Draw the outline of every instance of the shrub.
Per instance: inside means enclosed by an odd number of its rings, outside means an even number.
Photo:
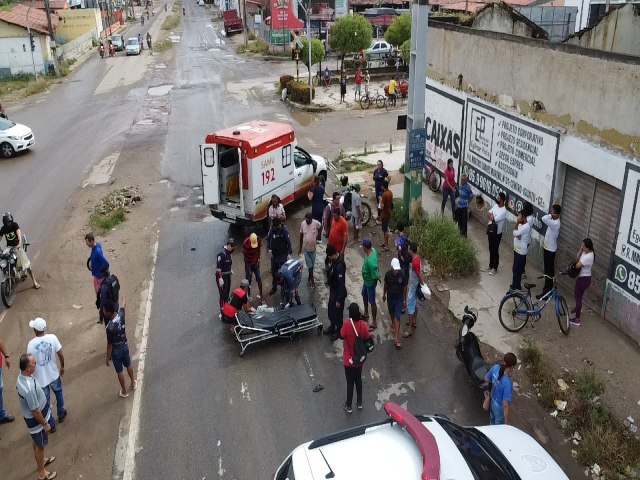
[[[366,58],[362,59],[363,58],[355,60],[353,59],[345,59],[343,62],[343,69],[348,70],[346,69],[351,69],[355,70],[357,68],[366,69],[368,66],[368,62]]]
[[[288,95],[290,100],[296,102],[306,104],[310,103],[309,94],[309,85],[306,83],[299,82],[291,80],[286,86]],[[315,89],[312,89],[312,96],[315,97]]]
[[[393,203],[394,207],[392,211],[392,216],[389,223],[389,227],[393,232],[398,224],[402,224],[404,227],[408,227],[412,225],[412,223],[409,218],[409,212],[404,210],[404,202],[403,198],[394,198]]]
[[[70,73],[71,69],[71,67],[76,61],[75,57],[70,59],[64,60],[60,65],[60,70],[59,72],[62,77],[66,76]]]
[[[47,89],[47,82],[44,78],[40,77],[37,81],[34,80],[27,85],[25,91],[25,95],[28,96],[40,93]]]
[[[280,88],[286,88],[288,83],[294,80],[294,77],[291,75],[281,75],[280,78],[279,83],[280,81]]]
[[[159,41],[155,43],[154,48],[155,51],[160,53],[168,50],[172,48],[173,46],[173,42],[169,39],[165,39]]]
[[[171,14],[173,15],[168,15],[162,24],[161,28],[164,30],[172,30],[176,28],[179,24],[180,20],[180,15],[176,14]]]
[[[467,276],[473,274],[476,269],[476,250],[469,239],[460,235],[457,225],[451,219],[438,215],[417,221],[409,230],[409,237],[418,244],[419,252],[427,259],[431,266],[433,275],[440,277],[447,276]]]
[[[96,212],[90,218],[90,226],[93,231],[103,234],[109,231],[116,226],[126,220],[126,214],[124,208],[120,207],[108,213],[104,214]]]

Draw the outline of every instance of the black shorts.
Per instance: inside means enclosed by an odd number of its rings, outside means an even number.
[[[44,448],[47,446],[48,442],[48,435],[43,428],[40,432],[32,434],[31,435],[31,436],[36,447],[40,448]]]

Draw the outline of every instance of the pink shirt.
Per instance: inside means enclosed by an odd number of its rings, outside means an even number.
[[[447,168],[444,173],[445,181],[443,188],[446,188],[451,190],[455,189],[455,171],[452,169]]]
[[[343,323],[340,333],[340,335],[343,339],[343,365],[347,367],[359,367],[364,364],[352,364],[348,361],[355,355],[354,348],[355,340],[356,336],[350,320],[346,319]],[[366,340],[370,339],[370,334],[368,329],[368,325],[362,320],[354,321],[353,323],[359,336]]]

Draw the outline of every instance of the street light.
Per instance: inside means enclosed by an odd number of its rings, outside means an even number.
[[[309,97],[309,104],[311,104],[313,96],[312,91],[311,64],[312,55],[311,54],[311,37],[310,20],[311,4],[311,0],[309,0],[309,3],[306,9],[301,3],[300,6],[305,13],[306,21],[307,32],[308,48],[308,69]]]
[[[36,81],[38,81],[38,75],[35,64],[34,53],[34,47],[31,46],[32,42],[33,44],[33,38],[31,34],[30,27],[29,17],[32,6],[33,7],[35,0],[32,0],[32,1],[28,9],[26,16],[27,30],[30,41],[30,46],[31,52],[32,63],[34,74]]]

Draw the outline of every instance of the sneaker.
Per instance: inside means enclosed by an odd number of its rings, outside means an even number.
[[[488,272],[492,269],[488,268],[481,268],[481,270],[479,271],[484,272]]]
[[[256,299],[261,300],[262,296],[261,298],[261,295],[256,295]]]
[[[569,314],[569,318],[570,320],[574,320],[576,317],[576,316],[575,312],[570,312]]]
[[[363,411],[363,405],[361,404],[357,404],[357,409],[361,411],[362,409]]]
[[[62,413],[63,414],[58,417],[58,421],[59,423],[63,423],[66,418],[67,414],[66,408]]]
[[[581,323],[580,319],[577,319],[573,318],[575,319],[570,319],[570,324],[574,326],[580,326],[581,324]]]
[[[330,327],[325,328],[322,333],[325,335],[332,335],[334,332],[334,327],[332,326],[328,326]]]
[[[1,419],[0,420],[0,424],[4,424],[13,422],[14,420],[15,422],[15,417],[10,415],[8,415]]]
[[[351,414],[352,414],[353,410],[352,407],[348,406],[345,402],[345,404],[343,404],[343,409],[346,413]]]
[[[496,275],[497,271],[496,269],[492,269],[487,273],[492,276]]]

